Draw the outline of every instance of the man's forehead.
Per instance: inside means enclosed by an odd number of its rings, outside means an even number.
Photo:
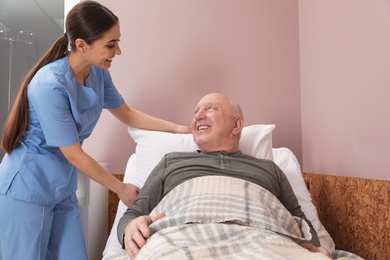
[[[206,101],[200,101],[196,107],[197,108],[211,106],[221,106],[222,104],[221,102],[217,101],[208,101],[204,100]]]

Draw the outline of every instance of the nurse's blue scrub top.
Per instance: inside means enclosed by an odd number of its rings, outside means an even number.
[[[9,193],[13,198],[45,205],[52,205],[69,196],[77,190],[77,170],[61,153],[59,146],[68,146],[78,142],[82,143],[91,133],[99,118],[103,108],[116,108],[123,104],[124,100],[114,85],[108,70],[92,66],[85,86],[79,85],[69,65],[67,56],[45,66],[38,71],[28,86],[28,100],[29,118],[28,125],[20,144],[11,154],[5,155],[0,166],[0,193],[4,194]]]

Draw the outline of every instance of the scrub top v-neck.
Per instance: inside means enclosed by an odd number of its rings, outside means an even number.
[[[51,205],[56,203],[75,192],[77,188],[77,170],[62,154],[58,147],[71,145],[78,142],[82,143],[89,136],[96,125],[103,108],[107,109],[119,107],[125,102],[113,83],[109,71],[92,66],[84,87],[78,83],[69,65],[67,56],[51,63],[40,69],[33,78],[28,87],[28,125],[20,144],[11,154],[6,154],[0,166],[0,194],[10,193],[13,198],[45,205]]]

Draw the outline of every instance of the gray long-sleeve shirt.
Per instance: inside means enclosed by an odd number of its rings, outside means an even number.
[[[242,179],[258,185],[266,189],[279,199],[280,201],[292,215],[304,219],[309,225],[311,229],[312,238],[310,242],[316,246],[320,246],[317,234],[310,222],[303,213],[289,182],[285,175],[275,163],[269,160],[259,159],[238,152],[234,153],[220,152],[207,153],[191,152],[174,152],[164,156],[148,177],[138,197],[130,208],[128,208],[119,222],[117,231],[118,239],[123,247],[123,237],[125,228],[128,223],[139,216],[145,215],[149,215],[153,209],[162,199],[167,194],[174,188],[180,184],[195,177],[218,175],[216,176],[227,176]]]

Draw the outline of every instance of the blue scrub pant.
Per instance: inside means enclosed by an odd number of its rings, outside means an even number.
[[[77,198],[75,194],[68,197],[54,206],[46,206],[14,199],[8,195],[0,194],[0,260],[46,260],[50,259],[63,260],[88,260],[87,256],[82,228],[81,224]]]

